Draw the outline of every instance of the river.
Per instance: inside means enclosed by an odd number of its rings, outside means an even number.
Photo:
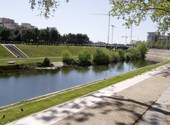
[[[79,67],[75,68],[71,67],[66,67],[58,68],[57,70],[47,71],[32,71],[12,74],[7,77],[1,77],[0,80],[0,107],[19,102],[29,99],[55,92],[72,87],[86,84],[95,81],[109,77],[117,75],[128,72],[147,65],[151,64],[151,63],[144,61],[138,61],[134,62],[125,62],[121,63],[111,64],[107,66],[101,66]]]

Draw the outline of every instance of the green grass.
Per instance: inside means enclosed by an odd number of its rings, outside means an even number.
[[[16,58],[5,49],[4,47],[0,46],[0,66],[5,66],[9,65],[8,62],[9,61],[15,61],[17,65],[18,64],[24,64],[33,63],[42,62],[46,56],[47,57],[51,60],[49,61],[55,62],[62,61],[62,56],[63,52],[68,51],[70,52],[72,58],[77,59],[79,53],[84,51],[88,51],[92,54],[93,54],[97,51],[95,50],[99,47],[90,47],[72,46],[63,46],[45,45],[40,45],[39,44],[38,49],[36,45],[15,45],[19,48],[30,57],[28,58]],[[103,51],[109,55],[111,55],[112,52],[105,48],[99,48],[103,50]]]
[[[63,52],[65,51],[69,51],[72,57],[73,56],[78,56],[79,53],[83,51],[88,51],[93,54],[96,50],[99,47],[92,47],[76,46],[62,46],[46,45],[39,45],[38,47],[35,45],[17,45],[18,49],[19,48],[24,52],[30,57],[62,57]],[[112,52],[105,48],[99,48],[101,49],[108,54],[109,54]]]
[[[92,54],[96,53],[95,52],[98,47],[93,47],[69,46],[63,46],[45,45],[39,45],[38,47],[35,45],[15,45],[19,48],[30,57],[28,58],[16,58],[10,53],[2,46],[0,44],[0,66],[5,66],[9,65],[8,62],[9,61],[15,61],[17,65],[18,64],[24,64],[33,63],[42,62],[46,56],[47,57],[51,60],[49,61],[55,62],[62,61],[62,56],[63,52],[68,51],[70,52],[72,58],[77,59],[79,53],[83,51],[88,51]],[[112,52],[105,48],[99,48],[103,50],[103,52],[104,52],[110,55],[111,55]]]
[[[16,58],[14,56],[1,45],[0,46],[0,59],[12,58]]]
[[[165,62],[147,66],[134,71],[117,76],[106,79],[108,80],[103,80],[95,82],[91,84],[87,85],[77,88],[63,92],[58,93],[51,96],[44,97],[37,99],[27,101],[19,103],[15,105],[0,109],[0,117],[2,117],[5,113],[6,117],[6,118],[0,120],[0,125],[16,120],[23,117],[48,108],[65,102],[76,98],[87,94],[103,88],[111,85],[129,78],[131,78],[135,76],[140,74],[158,67],[164,65],[168,63],[170,63],[170,61],[166,62]],[[20,108],[22,107],[24,110],[24,112],[21,112]]]

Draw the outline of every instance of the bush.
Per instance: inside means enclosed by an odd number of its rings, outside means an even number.
[[[146,54],[148,50],[147,48],[147,44],[143,42],[137,42],[136,45],[137,49],[140,53],[141,57],[141,59],[144,59]]]
[[[51,67],[52,66],[50,60],[47,58],[45,58],[42,64],[43,67]]]
[[[127,51],[127,56],[129,56],[125,58],[129,58],[131,60],[136,60],[141,58],[141,56],[140,52],[137,48],[133,47],[135,48],[129,48]]]
[[[114,62],[112,63],[119,61],[119,56],[117,52],[115,52],[112,54],[111,61],[112,62]]]
[[[75,64],[76,63],[74,59],[70,58],[70,54],[71,55],[69,51],[65,51],[64,53],[63,51],[63,57],[62,61],[66,64],[70,65],[71,64]]]
[[[97,48],[96,52],[93,57],[93,62],[97,65],[105,65],[110,63],[110,59],[109,56],[104,53],[103,52],[102,50],[98,49]]]
[[[79,63],[79,65],[83,66],[87,66],[91,65],[91,54],[89,52],[85,51],[81,53],[78,55]]]
[[[117,50],[119,59],[117,60],[122,61],[124,61],[125,57],[124,58],[125,54],[125,51],[121,49],[119,49]]]

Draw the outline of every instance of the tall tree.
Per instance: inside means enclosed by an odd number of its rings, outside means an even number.
[[[12,40],[11,39],[12,35],[11,37],[12,34],[10,29],[3,29],[0,34],[1,40],[6,41]]]
[[[56,44],[59,43],[60,34],[59,33],[56,28],[55,29],[54,27],[50,29],[50,41],[52,44]]]

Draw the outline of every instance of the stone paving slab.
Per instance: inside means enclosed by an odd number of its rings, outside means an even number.
[[[152,106],[143,116],[135,125],[170,125],[170,87],[168,87],[161,95],[157,100]],[[162,75],[167,79],[168,79],[167,83],[170,84],[170,70],[166,70]],[[161,80],[160,83],[162,83]]]
[[[120,122],[126,122],[131,123],[140,116],[140,113],[144,111],[157,99],[161,92],[165,90],[165,88],[169,86],[164,78],[160,76],[163,70],[167,69],[167,66],[165,66],[152,71],[121,82],[90,94],[74,100],[68,102],[48,109],[21,119],[17,121],[7,124],[10,125],[50,125],[54,124],[59,125],[71,125],[73,121],[74,125],[82,123],[83,125],[88,124],[98,124],[102,123],[107,125],[112,124],[115,122],[119,124],[116,125],[124,125]],[[163,81],[166,83],[160,84],[159,80]],[[119,119],[120,117],[124,118],[116,122],[115,120]],[[94,108],[97,106],[100,108]],[[108,115],[109,113],[114,115]],[[155,78],[159,76],[160,78]]]
[[[135,123],[143,114],[157,99],[161,94],[163,92],[170,86],[170,83],[167,81],[170,81],[170,78],[165,78],[161,73],[159,74],[142,81],[137,84],[126,89],[120,92],[116,93],[112,96],[107,96],[103,97],[103,100],[83,110],[60,121],[56,123],[52,125],[131,125]],[[156,112],[158,113],[163,110],[156,107]],[[145,125],[145,123],[144,123],[140,125]],[[152,125],[156,125],[158,124],[154,124]]]

